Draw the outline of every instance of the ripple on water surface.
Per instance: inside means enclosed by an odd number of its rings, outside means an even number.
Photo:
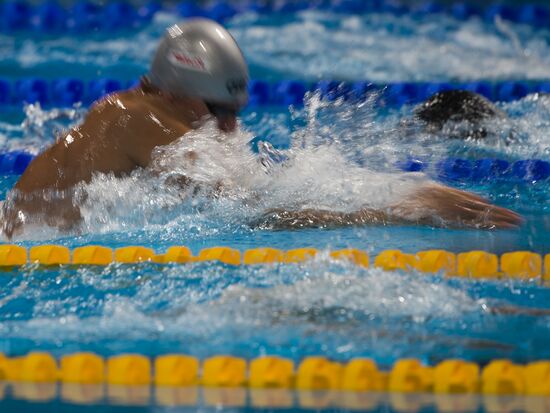
[[[3,276],[0,280],[0,351],[18,355],[34,348],[42,348],[60,354],[83,349],[93,350],[105,355],[129,351],[136,351],[154,355],[169,351],[179,351],[203,357],[219,353],[228,353],[250,358],[262,354],[277,354],[297,359],[307,355],[321,353],[342,360],[355,356],[375,357],[382,365],[389,365],[398,357],[417,356],[431,363],[446,357],[465,357],[480,361],[497,357],[511,357],[521,361],[548,357],[547,335],[550,310],[547,290],[527,283],[483,282],[452,280],[415,273],[409,274],[391,273],[376,269],[362,269],[329,260],[323,253],[309,264],[233,268],[216,264],[200,264],[162,267],[149,265],[51,270],[28,268]],[[534,313],[528,308],[543,307]]]
[[[549,31],[499,20],[495,23],[472,18],[464,22],[442,14],[413,18],[407,15],[371,14],[362,17],[309,11],[286,17],[259,16],[252,14],[238,16],[226,23],[240,44],[251,67],[251,73],[254,78],[291,78],[314,80],[330,78],[351,80],[366,79],[377,82],[412,81],[446,81],[490,79],[546,79],[550,77]],[[178,21],[175,15],[159,13],[152,23],[137,33],[61,37],[35,36],[27,33],[14,36],[0,36],[0,49],[3,59],[0,65],[0,76],[38,76],[53,77],[78,75],[88,79],[106,76],[130,80],[146,72],[164,28]]]
[[[269,352],[295,358],[322,353],[341,360],[354,356],[373,356],[384,366],[399,357],[416,356],[432,363],[446,357],[463,357],[481,361],[497,357],[511,357],[519,361],[548,358],[548,292],[532,283],[477,282],[344,266],[322,257],[306,265],[232,268],[219,265],[157,266],[152,265],[87,268],[38,269],[32,266],[0,276],[0,351],[17,355],[38,347],[60,353],[88,349],[104,354],[134,351],[150,354],[180,351],[203,357],[219,352],[249,357]],[[157,162],[165,171],[159,178],[142,171],[122,179],[99,175],[84,188],[90,196],[83,206],[84,223],[81,234],[61,234],[36,227],[19,240],[30,246],[44,239],[74,246],[96,242],[114,247],[134,243],[161,249],[174,244],[188,244],[194,250],[218,244],[247,248],[266,245],[287,248],[311,245],[320,248],[354,246],[376,252],[381,248],[399,247],[409,252],[441,246],[457,252],[478,247],[496,252],[522,248],[548,252],[548,183],[463,185],[527,216],[527,222],[521,230],[500,232],[372,227],[328,231],[278,232],[252,230],[246,223],[268,208],[292,205],[345,210],[365,205],[382,206],[399,198],[431,177],[399,174],[394,164],[408,155],[421,156],[433,161],[449,156],[549,159],[549,98],[535,94],[521,101],[500,105],[510,119],[489,124],[494,139],[481,143],[454,141],[425,133],[411,119],[412,107],[392,111],[378,107],[377,97],[361,105],[322,102],[312,95],[303,110],[277,111],[269,109],[245,113],[242,132],[221,138],[209,124],[169,147],[159,150]],[[462,25],[451,19],[414,21],[405,16],[375,15],[359,18],[307,12],[285,20],[277,28],[267,18],[250,15],[234,19],[230,25],[253,66],[253,75],[274,78],[292,76],[311,80],[323,77],[385,81],[519,77],[530,79],[549,76],[547,33],[518,25],[492,26],[473,18]],[[174,19],[163,14],[136,38],[32,40],[0,37],[0,48],[7,56],[0,65],[0,73],[14,73],[10,65],[19,65],[29,73],[59,76],[68,63],[83,68],[82,76],[112,75],[137,76],[145,70],[162,29]],[[55,132],[81,120],[83,109],[46,111],[30,106],[25,114],[1,117],[0,134],[4,148],[38,151],[54,140]],[[185,172],[207,189],[192,199],[164,183],[176,172]],[[280,151],[265,145],[258,156],[247,143],[259,139],[272,142]],[[199,162],[188,165],[187,152],[199,151]],[[511,146],[503,141],[512,129],[519,140]],[[11,177],[1,181],[4,194],[14,183]],[[112,64],[113,55],[120,57],[118,66]],[[541,307],[535,313],[524,307]]]
[[[463,189],[472,190],[503,206],[514,209],[526,217],[526,222],[520,230],[499,232],[431,229],[416,227],[402,228],[378,227],[297,233],[260,231],[250,225],[271,208],[320,208],[351,212],[363,207],[382,208],[394,204],[438,176],[434,169],[427,169],[427,175],[399,173],[396,164],[409,156],[427,159],[432,166],[447,155],[473,158],[496,157],[512,161],[527,157],[548,158],[549,98],[537,94],[501,107],[509,116],[507,120],[496,120],[487,126],[491,137],[481,142],[445,139],[444,133],[430,134],[414,119],[411,106],[388,113],[379,107],[376,94],[365,103],[325,102],[312,94],[303,109],[284,112],[263,111],[244,113],[240,130],[230,135],[220,135],[211,121],[167,147],[158,148],[154,156],[156,173],[137,171],[129,177],[118,179],[108,175],[97,175],[91,183],[80,188],[88,197],[80,206],[84,221],[79,233],[71,237],[43,227],[31,228],[17,240],[25,241],[57,239],[68,246],[91,243],[119,246],[130,242],[160,249],[170,245],[185,243],[196,249],[217,244],[230,245],[243,249],[261,245],[270,245],[285,249],[309,245],[323,248],[351,246],[368,249],[376,238],[376,248],[401,248],[413,253],[421,249],[442,247],[455,251],[474,248],[488,249],[497,253],[514,249],[533,249],[544,254],[548,249],[548,182],[526,183],[450,183]],[[36,151],[51,141],[55,130],[77,123],[83,111],[47,111],[29,107],[22,125],[13,124],[3,129],[7,145],[28,146]],[[172,184],[179,174],[192,179],[202,190],[193,194]],[[13,185],[13,177],[2,182],[4,192]],[[516,141],[506,144],[503,137],[514,133]],[[280,126],[266,132],[265,124]],[[250,142],[258,146],[259,152],[252,151]],[[44,138],[36,137],[35,130],[42,131]],[[273,142],[276,148],[260,141]]]

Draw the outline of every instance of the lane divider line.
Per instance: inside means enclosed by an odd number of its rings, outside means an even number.
[[[24,30],[31,30],[40,33],[64,33],[68,31],[74,35],[98,31],[111,33],[138,29],[151,21],[155,14],[161,11],[177,14],[182,17],[206,17],[222,23],[239,14],[250,12],[265,14],[291,14],[306,10],[321,10],[346,14],[390,13],[397,15],[409,14],[417,18],[430,15],[447,14],[459,20],[466,20],[472,17],[478,17],[492,24],[497,16],[514,22],[544,28],[550,24],[550,9],[543,5],[531,4],[517,5],[491,4],[485,7],[463,2],[452,2],[447,5],[429,0],[411,5],[397,0],[366,1],[362,0],[277,0],[260,2],[256,1],[231,1],[215,0],[207,2],[195,1],[182,1],[170,6],[154,0],[137,6],[125,1],[108,2],[103,6],[87,1],[77,1],[69,7],[64,7],[53,0],[35,5],[31,2],[11,0],[0,3],[0,30],[8,33]]]
[[[437,92],[459,89],[478,93],[490,100],[508,102],[521,99],[530,94],[537,93],[550,93],[550,81],[477,81],[457,83],[447,82],[402,82],[379,84],[364,79],[352,82],[345,82],[338,80],[322,80],[315,83],[289,79],[272,82],[257,79],[249,81],[249,108],[264,106],[302,106],[306,93],[318,91],[323,99],[330,101],[341,99],[352,101],[363,101],[373,93],[377,93],[377,98],[381,106],[399,107],[405,104],[414,104],[422,102]],[[108,78],[100,78],[87,81],[71,77],[64,77],[51,80],[38,77],[28,77],[15,80],[0,78],[0,106],[19,106],[24,104],[39,103],[43,106],[70,107],[80,103],[88,105],[111,93],[133,87],[139,84],[137,79],[123,80]]]
[[[197,256],[193,256],[189,248],[182,246],[172,246],[163,254],[156,254],[153,249],[140,246],[126,246],[114,250],[108,247],[94,245],[75,248],[72,252],[67,247],[58,245],[40,245],[31,247],[29,251],[25,248],[17,245],[3,244],[0,248],[0,268],[9,269],[30,264],[37,264],[45,266],[60,265],[95,265],[104,266],[112,263],[127,264],[149,263],[164,264],[181,264],[214,261],[233,266],[303,263],[315,258],[321,252],[313,248],[301,248],[285,251],[273,248],[259,248],[246,250],[243,254],[238,250],[227,247],[214,247],[202,249]],[[408,254],[396,249],[382,251],[374,258],[373,266],[388,271],[418,271],[424,273],[442,273],[447,276],[473,278],[505,278],[550,280],[550,253],[544,256],[530,251],[517,251],[505,253],[500,256],[484,251],[472,251],[456,254],[443,250],[431,250],[421,251],[415,254]],[[366,251],[351,248],[329,252],[329,258],[337,260],[345,260],[362,267],[369,268],[371,262]]]
[[[469,182],[474,183],[489,182],[530,183],[544,181],[550,178],[550,162],[539,159],[528,159],[511,162],[501,159],[493,159],[489,158],[476,160],[470,160],[450,157],[437,162],[430,167],[430,163],[416,158],[410,158],[396,165],[398,169],[407,172],[425,172],[443,181],[456,182]],[[11,175],[21,175],[35,157],[34,155],[23,151],[0,152],[0,174]]]
[[[434,366],[426,366],[417,359],[409,358],[397,360],[389,371],[380,370],[374,360],[366,358],[355,358],[343,363],[331,360],[323,356],[310,356],[303,358],[296,368],[292,360],[277,356],[262,356],[251,360],[227,355],[217,355],[201,361],[195,357],[182,354],[169,354],[158,356],[153,359],[140,354],[119,354],[106,359],[94,353],[84,352],[64,355],[58,361],[48,352],[35,351],[22,356],[8,358],[0,353],[0,379],[8,381],[40,383],[62,382],[66,383],[123,385],[128,386],[172,386],[183,387],[194,386],[228,388],[247,387],[259,389],[340,390],[354,392],[385,391],[396,393],[481,394],[502,395],[539,395],[550,396],[550,361],[538,361],[520,365],[505,359],[493,360],[483,367],[469,361],[457,359],[445,360]]]

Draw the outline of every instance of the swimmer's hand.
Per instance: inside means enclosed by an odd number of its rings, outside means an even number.
[[[496,206],[484,199],[471,193],[444,186],[439,184],[431,183],[414,192],[409,198],[390,208],[390,215],[403,218],[408,221],[424,224],[437,226],[468,227],[486,229],[506,229],[518,227],[523,221],[520,215],[508,209]]]

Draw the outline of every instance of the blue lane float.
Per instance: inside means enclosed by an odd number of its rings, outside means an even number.
[[[473,161],[472,167],[472,171],[470,177],[473,181],[478,182],[491,180],[495,180],[509,177],[509,172],[511,168],[510,162],[500,159],[482,159]]]
[[[532,93],[550,93],[550,82],[509,81],[492,83],[486,82],[449,83],[445,82],[430,82],[426,83],[400,82],[383,85],[367,81],[345,82],[334,80],[323,80],[316,83],[305,82],[297,80],[283,80],[276,82],[270,82],[259,80],[252,80],[249,85],[250,106],[275,105],[301,105],[307,92],[318,91],[323,99],[331,101],[341,98],[347,100],[364,100],[370,92],[378,91],[381,104],[389,106],[400,106],[404,104],[415,104],[423,101],[435,93],[453,89],[464,89],[479,93],[491,100],[508,102],[518,100]],[[0,78],[0,105],[21,105],[25,103],[39,103],[46,106],[68,107],[80,102],[88,105],[107,94],[138,85],[138,80],[123,81],[110,78],[102,78],[89,81],[85,81],[75,78],[62,78],[50,80],[39,78],[25,78],[14,81]]]
[[[436,175],[439,180],[451,182],[480,183],[494,181],[513,183],[531,183],[541,181],[547,181],[550,177],[550,162],[538,159],[519,160],[512,163],[506,160],[500,159],[486,159],[472,160],[449,157],[435,163],[431,169],[429,163],[419,159],[414,158],[410,158],[397,164],[398,168],[406,172],[425,172]]]
[[[548,179],[550,176],[550,163],[545,161],[536,159],[530,160],[522,160],[515,162],[512,166],[512,172],[514,176],[522,180],[527,181],[536,181]]]
[[[64,7],[55,1],[47,1],[36,4],[16,0],[3,2],[0,6],[0,27],[1,31],[27,30],[34,30],[42,33],[47,32],[54,33],[68,31],[72,33],[88,32],[93,30],[112,31],[119,31],[137,27],[150,21],[156,12],[162,9],[160,2],[148,2],[136,7],[129,2],[121,1],[107,2],[104,6],[88,1],[77,1],[68,7]]]
[[[13,152],[0,153],[0,174],[7,175],[20,175],[23,173],[34,157],[35,156],[31,154],[23,151],[11,151]]]
[[[394,0],[308,0],[274,0],[262,2],[250,1],[237,2],[232,6],[233,2],[214,1],[209,7],[201,7],[200,3],[187,1],[182,2],[178,7],[179,12],[184,11],[183,16],[189,17],[198,16],[213,18],[222,21],[238,13],[248,12],[265,13],[294,13],[306,10],[324,10],[337,13],[350,14],[389,13],[397,15],[410,14],[416,17],[421,17],[444,13],[452,16],[460,20],[464,20],[474,17],[479,17],[489,22],[493,22],[497,16],[514,22],[532,25],[536,27],[547,27],[550,23],[550,8],[543,5],[532,4],[516,5],[490,4],[485,7],[474,6],[466,2],[452,2],[445,4],[441,2],[428,0],[423,2],[410,2]],[[219,14],[217,10],[221,3],[224,8],[231,9],[230,13]],[[193,3],[194,7],[188,5]]]
[[[267,104],[282,105],[286,106],[293,105],[299,105],[303,102],[305,94],[309,88],[308,85],[304,84],[303,82],[291,80],[286,80],[267,85],[273,92],[271,101]]]
[[[26,79],[17,80],[14,85],[14,98],[16,103],[30,102],[35,103],[39,103],[43,105],[49,103],[49,84],[46,80],[37,78],[28,78]],[[8,101],[11,99],[7,96]]]
[[[169,2],[151,1],[136,5],[128,1],[114,1],[99,5],[94,1],[79,0],[66,7],[53,0],[35,3],[29,0],[8,0],[0,4],[0,30],[7,32],[21,30],[35,30],[41,33],[48,32],[59,32],[67,30],[73,33],[82,33],[93,31],[111,32],[136,28],[150,21],[157,12],[162,10],[184,17],[207,17],[223,23],[238,14],[248,12],[290,14],[306,10],[324,10],[336,13],[352,14],[385,13],[400,15],[408,13],[416,17],[420,17],[444,13],[462,21],[476,16],[492,23],[497,16],[515,22],[540,27],[550,27],[550,8],[544,5],[532,4],[515,5],[497,4],[490,4],[485,7],[474,6],[468,2],[453,2],[446,4],[431,0],[413,3],[394,0],[310,0],[230,1],[216,0],[208,2],[186,0],[178,3]]]
[[[54,80],[51,85],[51,100],[54,106],[68,107],[82,101],[84,97],[84,82],[78,80],[78,79],[65,78],[63,79]]]
[[[438,179],[451,182],[460,182],[479,183],[493,181],[517,183],[531,183],[550,179],[550,162],[538,159],[519,160],[512,163],[506,160],[487,158],[489,159],[470,160],[450,157],[434,163],[434,168],[430,168],[430,163],[414,158],[409,158],[397,164],[398,168],[406,172],[421,172],[434,173]],[[34,158],[33,154],[23,151],[12,151],[0,153],[0,175],[21,175]]]

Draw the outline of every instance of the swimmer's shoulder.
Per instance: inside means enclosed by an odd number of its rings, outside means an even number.
[[[142,95],[133,90],[127,90],[110,94],[95,102],[90,108],[87,114],[84,122],[85,126],[93,128],[101,124],[103,129],[108,130],[111,134],[115,130],[121,129],[140,130],[147,126],[151,123],[148,118],[148,114],[154,109],[147,97]]]
[[[135,109],[136,103],[140,103],[139,97],[133,89],[125,91],[115,92],[107,95],[94,102],[91,106],[88,113],[92,114],[109,112],[120,113],[125,113]]]
[[[104,116],[105,121],[111,116],[117,117],[137,115],[136,119],[144,118],[138,115],[144,115],[151,113],[159,112],[161,107],[157,99],[153,96],[145,94],[136,89],[129,89],[131,90],[117,92],[110,94],[95,102],[91,107],[88,113],[92,116],[97,115]]]
[[[126,91],[114,93],[95,103],[90,110],[86,121],[95,124],[101,123],[108,125],[108,134],[112,136],[131,135],[133,142],[136,138],[153,140],[161,145],[167,144],[191,130],[191,122],[185,117],[185,111],[175,110],[161,96],[144,93],[138,88]]]

